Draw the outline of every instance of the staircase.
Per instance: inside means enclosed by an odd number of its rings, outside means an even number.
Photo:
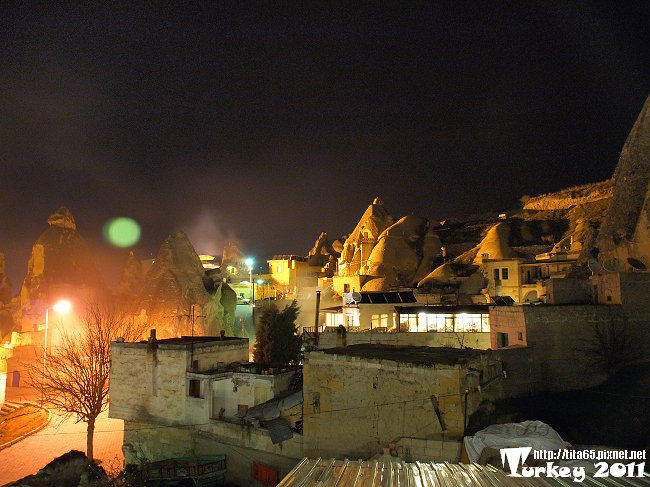
[[[5,401],[0,409],[0,417],[6,416],[17,409],[21,407],[21,405],[22,404],[9,401]]]

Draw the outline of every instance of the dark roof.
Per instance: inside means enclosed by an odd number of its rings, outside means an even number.
[[[235,345],[239,344],[243,346],[249,342],[249,338],[231,337],[197,336],[182,336],[182,337],[158,339],[155,340],[155,346],[167,349],[188,349],[191,347],[205,348],[213,346],[218,346]],[[153,346],[149,339],[136,342],[115,341],[113,344],[121,346],[140,348]]]
[[[370,359],[384,359],[399,362],[426,365],[444,364],[449,365],[465,364],[471,359],[488,352],[481,350],[452,348],[448,347],[403,346],[399,346],[380,344],[358,344],[345,347],[340,347],[322,350],[321,353],[369,358]]]
[[[411,314],[428,313],[435,314],[440,313],[449,314],[456,313],[454,314],[463,313],[489,313],[489,305],[462,305],[456,306],[452,305],[442,306],[428,305],[430,306],[396,306],[395,309],[400,314]]]
[[[414,303],[417,301],[412,291],[397,291],[395,292],[361,292],[361,299],[360,304],[385,304]]]
[[[342,310],[343,308],[342,304],[337,306],[329,307],[325,308],[321,308],[321,311],[334,311],[338,312]]]
[[[270,260],[293,260],[301,262],[305,262],[307,261],[307,257],[291,254],[287,254],[285,255],[274,255]]]
[[[233,337],[197,336],[181,336],[181,337],[157,339],[158,344],[185,344],[213,342],[231,341],[242,340],[238,337]],[[141,342],[146,342],[146,340]]]
[[[293,437],[293,433],[286,420],[282,418],[277,418],[264,423],[267,428],[273,444],[278,444],[282,442],[290,439]]]

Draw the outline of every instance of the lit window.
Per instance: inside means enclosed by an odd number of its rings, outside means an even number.
[[[509,269],[507,268],[502,268],[501,272],[502,276],[502,280],[508,280],[509,274]]]
[[[282,271],[282,267],[281,265],[277,265],[277,273],[281,273]]]
[[[456,315],[455,326],[455,332],[477,332],[481,331],[482,318],[480,314],[463,314],[465,313]]]
[[[371,323],[373,328],[383,327],[387,327],[388,325],[388,314],[375,314],[371,315]]]
[[[490,330],[489,318],[489,314],[482,314],[481,317],[481,331],[484,332],[489,332]]]
[[[411,332],[418,332],[417,328],[418,320],[416,314],[400,314],[400,327],[399,331],[404,332],[408,331]]]

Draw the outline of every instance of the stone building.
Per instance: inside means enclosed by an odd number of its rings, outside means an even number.
[[[124,452],[126,463],[139,465],[143,461],[156,461],[171,458],[212,454],[226,454],[228,468],[227,479],[244,485],[252,485],[252,472],[262,469],[275,471],[280,477],[288,472],[302,456],[302,438],[299,434],[276,445],[269,429],[243,420],[253,406],[266,404],[289,390],[295,370],[281,369],[259,369],[248,363],[248,340],[228,337],[182,337],[158,340],[150,338],[148,342],[112,344],[110,417],[125,420],[124,441]],[[295,419],[278,417],[275,425],[284,421],[284,431],[290,430],[288,425],[295,425]]]
[[[391,443],[402,446],[406,457],[415,459],[411,446],[415,443],[423,446],[418,456],[457,462],[466,420],[478,407],[483,399],[492,399],[491,385],[502,379],[501,365],[487,352],[475,350],[421,347],[396,347],[385,345],[365,344],[338,348],[310,353],[304,364],[304,432],[305,454],[309,456],[332,456],[338,458],[367,458],[380,452]]]

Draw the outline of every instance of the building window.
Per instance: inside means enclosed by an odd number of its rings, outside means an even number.
[[[197,398],[201,397],[201,381],[197,379],[191,379],[189,383],[189,395],[192,397],[197,397]]]
[[[517,336],[519,341],[523,341],[523,334],[522,332],[518,332]]]
[[[509,269],[507,268],[502,268],[501,272],[502,276],[502,280],[508,280],[509,274]]]
[[[455,332],[480,332],[482,327],[482,315],[478,314],[468,314],[462,313],[455,316]]]
[[[495,269],[494,270],[494,280],[497,281],[500,279],[499,274],[499,269],[497,268]]]
[[[282,267],[281,265],[277,265],[277,273],[281,273],[282,271]]]
[[[418,318],[416,314],[400,314],[400,331],[405,332],[418,332]]]
[[[508,335],[507,333],[503,333],[497,332],[496,336],[497,340],[497,348],[501,348],[509,346],[508,345]]]
[[[374,328],[384,327],[387,328],[388,326],[388,314],[375,314],[371,315],[371,326]]]

